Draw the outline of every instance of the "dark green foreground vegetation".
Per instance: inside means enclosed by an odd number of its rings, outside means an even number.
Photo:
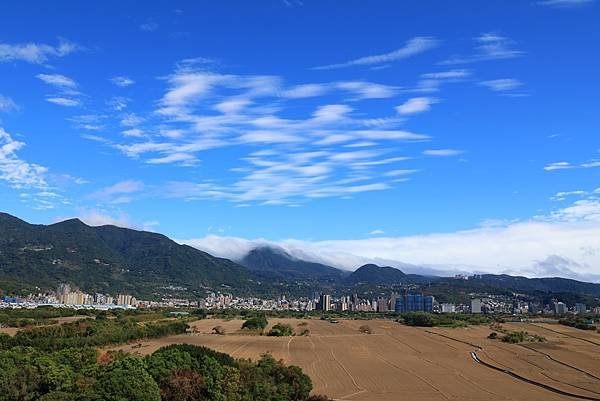
[[[436,314],[420,312],[401,314],[397,321],[409,326],[428,327],[452,327],[456,328],[461,327],[466,327],[470,325],[474,325],[489,324],[493,322],[493,317],[486,315],[460,314]]]
[[[173,345],[159,349],[153,354],[143,358],[135,355],[120,353],[110,353],[100,356],[94,348],[68,348],[52,353],[44,352],[32,347],[17,347],[0,352],[0,401],[24,400],[99,401],[148,401],[173,400],[250,401],[254,400],[275,401],[308,401],[312,385],[309,377],[302,373],[300,368],[293,366],[285,366],[267,354],[256,362],[244,360],[235,360],[228,355],[216,352],[206,348],[189,345]]]
[[[582,330],[596,330],[596,327],[593,322],[594,322],[592,318],[588,318],[576,316],[574,317],[567,317],[559,320],[559,324],[571,327]],[[600,333],[600,326],[598,330]]]
[[[188,345],[173,345],[164,347],[145,357],[119,352],[100,352],[96,347],[186,332],[188,326],[183,319],[165,319],[162,313],[150,311],[142,313],[96,313],[95,319],[87,318],[65,324],[34,327],[20,331],[13,337],[0,334],[0,401],[187,401],[301,401],[328,400],[324,397],[308,397],[312,387],[311,380],[298,367],[285,365],[266,354],[257,361],[239,360],[207,348]],[[10,312],[12,318],[28,315],[32,311]],[[36,319],[47,312],[39,311]],[[48,324],[53,316],[45,316]]]

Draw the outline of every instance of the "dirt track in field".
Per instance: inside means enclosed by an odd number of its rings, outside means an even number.
[[[376,401],[419,400],[454,400],[458,401],[509,400],[514,401],[600,399],[600,350],[595,342],[600,343],[600,334],[549,324],[508,323],[503,325],[506,329],[541,334],[549,340],[544,343],[508,344],[486,338],[491,330],[485,326],[456,329],[406,327],[392,321],[381,320],[363,321],[341,320],[336,324],[318,320],[270,319],[270,325],[280,322],[292,325],[298,334],[307,327],[310,331],[309,336],[277,337],[238,334],[242,320],[225,321],[209,319],[192,323],[197,333],[173,336],[142,342],[140,348],[124,345],[117,348],[127,351],[148,354],[165,345],[177,343],[187,343],[206,346],[239,358],[256,358],[266,351],[288,363],[300,366],[312,379],[315,393],[325,394],[337,400]],[[226,329],[226,335],[211,335],[213,327],[219,325]],[[369,335],[360,333],[359,326],[368,324],[375,332]],[[482,363],[478,363],[470,353],[474,354]],[[306,326],[298,326],[302,322],[306,322]]]

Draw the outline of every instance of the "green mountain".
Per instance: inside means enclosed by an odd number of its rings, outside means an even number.
[[[268,246],[263,246],[251,250],[240,262],[240,264],[257,273],[267,277],[272,277],[288,279],[303,280],[311,282],[334,282],[339,280],[347,274],[343,271],[333,267],[318,263],[310,262],[294,258],[282,249]]]
[[[36,285],[43,290],[54,288],[61,282],[70,283],[90,293],[97,292],[111,293],[126,292],[142,297],[158,298],[165,295],[190,294],[204,295],[207,290],[229,290],[235,293],[260,293],[269,290],[269,286],[259,280],[245,268],[229,260],[215,257],[187,245],[181,245],[160,234],[110,226],[90,227],[76,218],[51,225],[32,225],[5,213],[0,213],[0,290],[7,292],[15,291],[19,292],[35,290]]]
[[[345,279],[345,283],[349,285],[365,284],[378,285],[389,285],[400,284],[405,281],[406,275],[401,270],[391,267],[383,267],[373,264],[367,264],[360,267]]]

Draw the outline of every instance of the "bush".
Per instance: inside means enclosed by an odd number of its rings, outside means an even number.
[[[226,333],[225,329],[221,326],[220,325],[218,326],[213,327],[213,333],[219,335],[225,335]]]
[[[573,318],[569,317],[571,318],[561,319],[559,320],[559,324],[571,327],[582,330],[595,330],[595,325],[594,327],[593,323],[588,323],[588,320],[585,319],[580,317],[575,317]]]
[[[488,339],[497,339],[498,335],[496,332],[492,332],[488,335]]]
[[[268,322],[265,316],[256,316],[258,317],[253,317],[248,319],[243,323],[242,328],[243,329],[254,330],[262,331],[267,327],[268,323]]]
[[[502,337],[502,342],[510,343],[514,344],[524,342],[544,342],[547,340],[543,337],[535,334],[531,334],[527,332],[521,331],[519,332],[509,332]]]
[[[373,332],[373,331],[370,326],[366,325],[363,325],[359,327],[359,331],[362,333],[368,334],[372,334]]]
[[[267,335],[270,336],[290,336],[294,335],[294,332],[291,326],[287,324],[277,323],[279,324],[274,325]]]
[[[409,326],[428,327],[432,327],[435,325],[435,321],[432,315],[424,313],[417,312],[413,313],[409,313],[405,314],[402,318],[405,324]]]

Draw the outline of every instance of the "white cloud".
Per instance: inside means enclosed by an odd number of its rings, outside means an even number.
[[[79,46],[71,42],[62,39],[57,46],[38,43],[12,44],[0,43],[0,62],[23,61],[34,64],[44,64],[50,57],[63,57],[80,49]]]
[[[566,208],[551,215],[545,220],[532,219],[527,221],[488,226],[456,232],[398,237],[382,237],[353,240],[304,241],[291,239],[274,241],[211,236],[184,242],[215,255],[239,260],[251,249],[261,245],[280,246],[294,256],[308,260],[324,263],[345,269],[352,270],[367,262],[393,265],[412,272],[421,273],[433,270],[451,275],[457,272],[506,273],[537,277],[549,275],[600,281],[600,202],[575,203],[571,208]]]
[[[86,135],[88,139],[101,142],[118,150],[129,157],[151,165],[175,164],[181,166],[197,166],[201,161],[201,153],[210,149],[234,147],[241,152],[240,163],[227,169],[227,175],[217,180],[172,182],[167,186],[166,196],[184,198],[188,200],[204,199],[223,200],[245,205],[298,205],[318,197],[348,197],[362,192],[388,189],[405,179],[398,170],[410,170],[409,166],[399,166],[411,158],[403,154],[410,143],[433,140],[427,135],[399,129],[405,120],[392,110],[375,112],[364,105],[371,99],[387,98],[400,93],[400,88],[368,81],[350,80],[288,85],[282,77],[267,75],[240,75],[224,74],[213,71],[214,63],[207,64],[205,60],[189,60],[177,64],[173,73],[164,78],[166,89],[153,114],[121,114],[119,123],[127,127],[117,139],[109,139]],[[430,73],[440,82],[449,82],[463,78],[469,74],[466,69]],[[313,102],[312,109],[297,106],[297,99],[322,97]],[[310,161],[297,157],[307,154],[313,155]],[[369,150],[369,152],[350,152],[351,149]],[[435,102],[432,98],[426,98],[427,104]]]
[[[462,64],[485,61],[503,59],[508,59],[522,56],[524,52],[513,48],[513,41],[507,38],[492,32],[479,35],[475,40],[478,44],[475,49],[475,53],[471,55],[461,56],[456,56],[442,62],[441,64]]]
[[[17,105],[10,97],[4,96],[0,94],[0,112],[7,112],[11,111],[18,110],[18,106]]]
[[[573,191],[565,191],[559,192],[554,195],[550,199],[554,201],[562,201],[569,197],[576,196],[584,196],[588,194],[588,192],[586,191],[580,190],[577,190]]]
[[[382,64],[410,57],[421,53],[431,49],[437,46],[439,42],[435,39],[430,37],[416,37],[407,41],[403,47],[388,53],[381,54],[362,57],[342,63],[326,65],[312,68],[316,70],[325,70],[343,68],[354,66],[360,66]]]
[[[396,107],[396,111],[400,114],[405,115],[410,114],[414,114],[423,112],[427,111],[431,108],[431,104],[435,103],[436,101],[435,99],[427,97],[416,97],[408,100],[401,105]]]
[[[121,125],[125,127],[134,127],[139,125],[143,123],[144,122],[144,118],[139,116],[134,113],[126,113],[122,118],[120,122]]]
[[[484,86],[490,89],[490,90],[499,92],[510,91],[520,87],[524,84],[516,79],[497,79],[495,80],[491,80],[480,82],[479,85]]]
[[[92,226],[112,225],[124,228],[140,229],[139,226],[132,222],[131,218],[125,213],[121,211],[117,211],[116,214],[99,209],[82,209],[76,216],[86,224]],[[59,218],[58,221],[65,219],[63,218]]]
[[[139,29],[142,31],[151,32],[155,31],[159,28],[159,24],[152,20],[149,20],[139,26]]]
[[[349,91],[355,94],[354,100],[390,98],[394,96],[398,91],[398,88],[386,85],[378,84],[362,81],[344,81],[340,82],[337,82],[334,86],[340,89]]]
[[[47,96],[46,101],[54,104],[62,106],[71,107],[79,106],[82,104],[81,103],[78,99],[74,99],[62,97],[48,97]]]
[[[570,169],[576,167],[572,165],[568,162],[562,161],[560,162],[555,162],[547,164],[544,168],[544,170],[549,171],[565,169]]]
[[[62,89],[77,89],[77,84],[72,79],[60,74],[38,74],[36,77],[41,80],[50,85],[52,85]]]
[[[547,164],[543,169],[547,171],[560,170],[568,169],[585,168],[593,168],[600,167],[600,160],[590,160],[585,162],[577,164],[573,164],[570,162],[563,161],[559,162],[555,162]]]
[[[421,78],[425,79],[442,80],[451,80],[462,79],[466,78],[471,75],[470,71],[466,69],[454,69],[452,70],[444,71],[429,73],[421,74]]]
[[[55,104],[68,107],[72,107],[81,105],[81,102],[78,97],[80,94],[77,89],[77,85],[75,81],[70,78],[60,74],[38,74],[36,77],[46,83],[57,88],[60,93],[46,97],[46,101]]]
[[[369,232],[369,235],[381,235],[385,234],[385,231],[380,229],[376,229]]]
[[[589,221],[600,222],[600,200],[596,198],[591,198],[587,199],[582,199],[575,202],[569,206],[552,213],[545,219],[552,221],[569,222]]]
[[[313,97],[320,96],[324,94],[330,89],[329,85],[321,84],[304,84],[300,85],[297,85],[285,90],[282,94],[283,97],[295,99]]]
[[[130,196],[122,196],[125,195],[129,195],[141,192],[146,188],[143,182],[138,180],[125,180],[99,190],[90,195],[90,198],[93,199],[114,204],[127,203],[131,202],[134,199]]]
[[[538,4],[551,7],[574,7],[586,5],[591,4],[595,1],[593,0],[544,0],[546,1],[542,1],[538,2]]]
[[[431,149],[423,151],[425,152],[422,153],[427,156],[437,156],[441,157],[456,156],[464,153],[465,152],[461,150],[451,149]]]
[[[114,84],[120,87],[126,87],[134,84],[136,82],[135,81],[128,77],[124,76],[117,76],[109,79]]]
[[[25,146],[25,143],[16,140],[6,131],[0,127],[0,179],[8,183],[11,187],[19,189],[28,188],[48,188],[45,176],[47,172],[47,168],[36,164],[30,163],[20,158],[17,153],[21,149]]]

